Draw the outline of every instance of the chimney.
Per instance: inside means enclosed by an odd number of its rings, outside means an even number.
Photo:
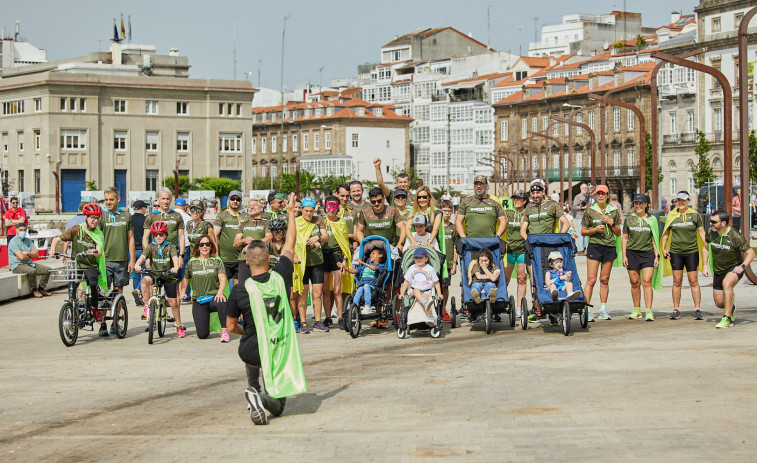
[[[565,78],[566,88],[566,93],[568,93],[569,94],[575,90],[575,82],[571,77],[567,77]]]
[[[592,90],[598,87],[598,76],[594,73],[589,73],[589,90]]]
[[[179,56],[179,49],[175,48],[171,48],[169,51],[169,56]]]
[[[623,84],[625,80],[625,74],[621,69],[619,65],[619,62],[617,66],[613,68],[614,78],[614,86],[618,86]]]
[[[677,11],[673,11],[671,14],[671,24],[677,22],[681,17],[681,12]]]

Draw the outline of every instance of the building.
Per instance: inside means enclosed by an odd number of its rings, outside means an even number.
[[[455,56],[473,55],[485,53],[491,50],[488,46],[474,39],[470,33],[466,35],[451,26],[441,28],[428,28],[417,30],[395,38],[381,48],[381,64],[386,64],[407,61],[411,62],[440,60]]]
[[[85,57],[6,68],[0,80],[2,169],[11,191],[34,191],[38,210],[54,211],[58,170],[62,211],[75,212],[86,181],[94,181],[99,189],[114,185],[118,187],[125,205],[127,191],[157,190],[161,178],[171,176],[178,163],[179,172],[193,177],[220,176],[238,179],[250,179],[251,102],[255,91],[248,81],[188,79],[189,61],[173,49],[169,55],[158,55],[152,46],[113,44],[110,53],[91,53]]]
[[[614,11],[608,14],[584,14],[580,13],[563,15],[561,24],[543,25],[541,31],[541,41],[529,43],[528,55],[533,57],[544,56],[578,55],[589,56],[595,52],[606,50],[616,42],[634,37],[638,35],[653,34],[655,29],[646,28],[642,26],[642,18],[640,13]]]
[[[342,94],[329,92],[314,96],[313,101],[302,103],[289,103],[283,107],[283,125],[281,106],[253,108],[251,172],[252,177],[265,178],[278,175],[280,164],[285,173],[292,172],[298,159],[302,168],[315,175],[348,176],[363,180],[376,181],[373,159],[380,157],[386,170],[384,176],[389,176],[390,172],[404,170],[409,164],[409,126],[412,119],[395,113],[393,106],[367,102],[354,97],[355,90],[348,90]]]
[[[43,63],[47,62],[46,51],[20,39],[20,22],[17,21],[15,27],[15,33],[13,37],[6,37],[6,32],[4,26],[0,34],[0,76],[2,74],[3,69],[8,69],[20,66]]]

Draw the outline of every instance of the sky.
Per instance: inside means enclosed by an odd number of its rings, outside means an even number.
[[[189,57],[191,78],[234,79],[234,51],[236,42],[236,79],[252,79],[253,85],[279,89],[281,80],[282,32],[287,14],[284,56],[284,87],[293,89],[300,84],[328,85],[332,78],[355,76],[358,64],[379,62],[381,46],[398,36],[420,28],[451,26],[485,43],[491,33],[491,46],[496,50],[527,54],[528,41],[534,41],[535,21],[540,32],[541,25],[560,23],[562,14],[579,13],[599,14],[622,9],[642,13],[643,26],[656,27],[670,23],[670,13],[677,10],[690,15],[699,0],[539,0],[539,11],[531,8],[532,3],[512,0],[386,0],[379,2],[360,0],[346,1],[338,0],[306,1],[302,0],[264,1],[131,0],[127,2],[106,0],[52,1],[48,0],[6,1],[0,23],[11,36],[17,19],[21,24],[21,38],[47,51],[48,61],[86,55],[94,50],[108,51],[113,33],[113,17],[120,24],[121,14],[131,17],[133,43],[156,45],[158,54],[168,54],[169,48],[178,48],[181,55]]]

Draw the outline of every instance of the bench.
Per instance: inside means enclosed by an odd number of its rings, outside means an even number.
[[[0,301],[4,301],[16,298],[30,295],[27,279],[26,275],[12,273],[7,266],[0,273]],[[48,259],[41,262],[52,269],[63,268],[63,264],[58,260]],[[66,287],[66,283],[51,281],[50,281],[45,289],[49,290]]]

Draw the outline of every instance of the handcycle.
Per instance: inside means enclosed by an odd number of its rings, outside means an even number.
[[[85,271],[78,266],[77,258],[85,256],[89,252],[85,251],[71,257],[66,262],[64,268],[52,270],[50,274],[50,280],[56,282],[67,283],[68,288],[67,297],[59,313],[59,331],[62,342],[69,348],[76,343],[80,330],[88,329],[94,332],[95,317],[90,308],[90,294],[80,289],[80,284],[86,280]],[[127,333],[128,323],[128,313],[126,301],[122,294],[115,290],[111,290],[107,293],[100,292],[99,304],[97,310],[106,311],[103,321],[111,320],[113,329],[117,338],[123,339]],[[55,253],[53,257],[57,258],[61,257],[59,253]]]
[[[169,276],[176,277],[170,270],[162,270],[147,269],[138,273],[144,276],[150,276],[153,281],[153,293],[147,302],[148,310],[148,344],[153,344],[154,334],[156,325],[159,337],[164,337],[167,323],[167,304],[163,289],[165,278]]]

